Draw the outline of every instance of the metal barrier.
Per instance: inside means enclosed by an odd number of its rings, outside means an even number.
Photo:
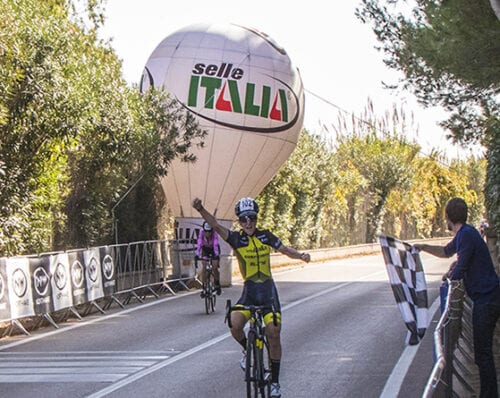
[[[464,289],[462,281],[451,281],[447,280],[448,286],[446,298],[446,303],[442,315],[434,332],[434,345],[436,360],[422,397],[428,398],[433,397],[452,397],[453,352],[456,346],[461,329]]]
[[[94,308],[103,313],[114,303],[122,307],[133,299],[143,302],[147,295],[157,297],[164,293],[176,294],[178,289],[188,289],[186,282],[194,278],[192,274],[182,275],[179,269],[170,261],[169,252],[174,245],[167,241],[146,241],[57,252],[45,253],[34,256],[0,258],[0,324],[9,324],[3,335],[11,335],[16,328],[26,334],[30,334],[22,321],[29,322],[35,329],[45,320],[58,329],[57,320],[65,320],[72,314],[80,319]]]
[[[480,386],[478,370],[474,360],[472,325],[472,310],[473,304],[471,300],[465,293],[462,281],[448,281],[449,286],[445,308],[434,333],[436,360],[422,396],[426,398],[431,397],[465,397],[470,398],[479,397]],[[495,330],[493,349],[497,370],[500,369],[500,350],[496,347],[500,347],[500,319]]]

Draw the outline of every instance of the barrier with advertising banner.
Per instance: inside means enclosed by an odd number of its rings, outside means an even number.
[[[52,292],[53,306],[53,310],[56,311],[73,306],[71,280],[72,280],[69,263],[68,254],[66,253],[60,253],[58,254],[49,256],[50,271],[51,279],[50,278]]]
[[[162,284],[168,263],[166,241],[149,241],[147,242],[138,242],[126,245],[105,246],[61,252],[42,254],[35,256],[0,258],[0,322],[11,321],[36,316],[42,316],[57,327],[50,314],[62,310],[69,309],[78,317],[75,307],[87,304],[91,304],[102,310],[95,302],[109,297],[118,302],[115,296],[118,292],[117,285],[128,285],[130,291],[137,287],[136,280],[139,274],[141,283],[145,282],[149,285]],[[120,246],[125,246],[123,259],[120,255]],[[26,332],[22,325],[18,323],[21,329]],[[142,275],[148,275],[145,281]]]
[[[6,268],[7,281],[11,318],[16,319],[33,316],[35,315],[34,307],[32,283],[31,282],[30,263],[28,257],[23,257],[19,258],[7,258],[5,262]]]
[[[87,299],[86,291],[87,291],[86,285],[85,268],[84,266],[83,251],[74,251],[66,253],[68,260],[71,290],[71,301],[74,306],[86,303]]]
[[[28,259],[30,267],[30,274],[32,277],[32,289],[34,312],[36,315],[43,314],[47,314],[53,311],[52,290],[50,268],[50,260],[49,256],[40,256],[40,257]],[[30,292],[27,293],[29,296]]]

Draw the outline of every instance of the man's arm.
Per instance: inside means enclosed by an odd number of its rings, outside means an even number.
[[[202,202],[199,198],[194,198],[192,205],[195,210],[197,210],[204,219],[219,235],[219,236],[226,241],[229,235],[229,230],[225,227],[217,222],[217,219],[203,207]]]
[[[432,245],[431,245],[423,243],[422,244],[418,244],[412,245],[418,250],[427,252],[437,257],[444,258],[448,258],[449,256],[445,253],[444,246]]]

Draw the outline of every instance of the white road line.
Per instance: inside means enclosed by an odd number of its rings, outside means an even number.
[[[400,358],[393,369],[388,379],[380,396],[380,398],[397,398],[404,379],[420,345],[416,345],[412,346],[408,345],[403,352]],[[436,312],[440,307],[440,298],[439,297],[434,301],[429,310],[429,320],[433,319]]]

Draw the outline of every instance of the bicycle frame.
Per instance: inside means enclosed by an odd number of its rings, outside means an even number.
[[[247,335],[246,361],[245,372],[245,379],[248,398],[266,397],[270,396],[271,375],[269,346],[265,330],[265,326],[263,318],[265,311],[271,310],[273,314],[273,324],[277,324],[276,312],[273,306],[244,306],[240,305],[232,306],[229,299],[226,304],[226,319],[230,328],[232,327],[231,320],[231,312],[245,310],[250,311],[249,325]]]
[[[214,277],[212,260],[212,256],[206,257],[200,259],[204,262],[204,273],[205,275],[202,288],[204,294],[205,310],[207,314],[215,311],[216,301],[216,291],[214,283]]]

